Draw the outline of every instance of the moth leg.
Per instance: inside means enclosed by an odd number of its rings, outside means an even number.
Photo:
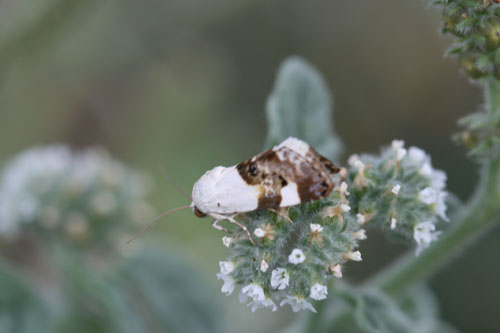
[[[218,222],[222,221],[219,219],[215,219],[212,224],[212,228],[213,227],[218,230],[231,234],[232,234],[232,231],[222,226],[218,225]]]
[[[244,230],[248,237],[250,241],[254,246],[256,245],[253,239],[251,234],[247,228],[242,224],[234,219],[234,216],[236,215],[230,216],[223,215],[217,214],[211,214],[211,216],[218,220],[226,219],[227,220],[231,223],[232,223]]]
[[[266,209],[280,216],[291,223],[293,223],[293,222],[288,215],[288,209],[284,207],[282,207],[278,210],[271,208]]]
[[[237,221],[231,216],[230,216],[226,218],[228,219],[227,220],[232,223],[235,224],[241,228],[245,231],[250,241],[254,246],[256,245],[253,239],[251,234],[247,228],[242,224]]]

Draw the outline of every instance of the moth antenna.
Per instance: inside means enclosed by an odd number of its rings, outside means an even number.
[[[184,206],[183,206],[171,209],[161,214],[150,221],[132,238],[130,239],[126,242],[128,244],[132,242],[132,241],[136,239],[148,229],[151,225],[159,220],[164,217],[173,212],[185,209],[191,207],[188,205]]]
[[[165,168],[164,168],[160,166],[160,168],[163,173],[167,179],[177,190],[180,194],[190,201],[191,201],[191,197],[186,194],[171,178],[166,171]]]

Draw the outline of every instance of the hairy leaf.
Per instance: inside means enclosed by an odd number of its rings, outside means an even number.
[[[342,142],[333,131],[331,115],[331,99],[325,82],[321,75],[310,64],[298,57],[290,57],[283,62],[280,69],[272,92],[268,99],[266,108],[268,123],[268,131],[266,146],[270,147],[279,143],[291,135],[307,142],[325,156],[334,160],[338,159],[342,149]]]

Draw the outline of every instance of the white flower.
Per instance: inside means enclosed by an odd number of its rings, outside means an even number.
[[[427,187],[425,188],[419,192],[418,196],[420,201],[424,202],[423,203],[428,205],[435,204],[437,200],[437,194],[436,190],[430,187]]]
[[[431,177],[432,175],[433,169],[429,162],[428,164],[427,162],[423,164],[419,170],[420,174],[427,177]]]
[[[233,241],[234,240],[230,237],[224,236],[222,239],[223,245],[227,247],[228,248],[229,248]]]
[[[359,160],[360,162],[359,155],[355,154],[351,155],[348,159],[348,161],[347,161],[349,166],[354,167],[355,167],[355,165]]]
[[[247,296],[253,299],[253,301],[261,302],[265,300],[266,299],[263,288],[259,285],[255,283],[252,283],[242,288],[242,293]]]
[[[347,204],[342,204],[341,207],[342,212],[349,212],[351,209],[351,207]]]
[[[409,148],[408,152],[408,156],[410,160],[419,165],[427,161],[428,161],[428,156],[427,158],[425,151],[417,147],[413,146]]]
[[[316,284],[312,285],[310,293],[310,297],[315,300],[322,300],[326,298],[328,294],[327,287],[327,286],[318,283],[314,283]]]
[[[391,191],[394,195],[398,195],[398,194],[401,189],[401,185],[397,184],[398,185],[393,186],[391,190]]]
[[[289,304],[292,308],[293,312],[297,312],[301,310],[306,309],[316,313],[316,311],[313,306],[302,297],[298,296],[294,296],[286,295],[287,298],[281,301],[280,306],[282,306],[286,304]]]
[[[396,153],[396,157],[397,161],[399,161],[403,159],[406,155],[407,153],[406,149],[402,148],[404,147],[404,141],[400,140],[393,140],[392,143],[392,148]]]
[[[424,204],[428,205],[432,205],[437,214],[444,220],[448,221],[446,214],[446,209],[447,209],[445,200],[447,193],[443,191],[438,191],[431,187],[427,187],[419,192],[419,200],[423,202]]]
[[[262,259],[260,263],[260,269],[262,272],[266,272],[268,270],[269,266],[268,262],[266,260]]]
[[[217,273],[217,278],[224,281],[224,283],[221,289],[221,292],[228,296],[232,294],[235,288],[235,281],[232,277],[221,273]]]
[[[355,251],[353,252],[349,252],[344,254],[344,258],[347,260],[358,261],[362,261],[361,255],[360,251]]]
[[[429,246],[431,242],[437,240],[440,233],[439,231],[435,231],[435,225],[430,221],[424,221],[414,226],[414,238],[417,243],[417,249],[416,254],[419,255],[421,251]]]
[[[266,235],[266,231],[261,228],[256,228],[254,231],[255,236],[259,238],[261,238],[265,236]]]
[[[357,222],[360,224],[364,224],[366,222],[366,218],[364,214],[359,213],[355,216],[357,217]]]
[[[445,172],[440,170],[432,170],[430,178],[431,178],[431,183],[433,188],[439,191],[441,191],[445,188],[447,177]]]
[[[312,223],[311,222],[310,227],[311,232],[321,232],[323,231],[323,227],[319,224],[316,224]]]
[[[395,151],[396,151],[404,147],[405,142],[403,140],[399,140],[395,139],[396,140],[393,140],[391,144],[391,148]]]
[[[289,262],[293,264],[299,264],[305,261],[306,258],[302,250],[295,248],[291,253],[288,258]]]
[[[365,164],[360,160],[358,160],[354,162],[354,167],[357,168],[359,173],[364,173],[365,167],[366,167]]]
[[[282,268],[277,268],[272,271],[271,282],[271,287],[275,289],[282,290],[286,288],[289,284],[289,281],[290,277],[286,269]]]
[[[271,308],[273,312],[277,310],[277,307],[273,300],[268,296],[267,297],[266,295],[264,300],[254,300],[246,305],[251,307],[251,311],[254,312],[259,308],[262,308],[271,307]]]
[[[361,229],[355,232],[352,232],[352,235],[353,239],[362,240],[368,239],[367,238],[366,231],[363,229]]]
[[[447,216],[446,215],[446,210],[447,208],[445,200],[447,193],[442,191],[440,191],[439,193],[438,191],[436,203],[434,208],[437,214],[444,220],[448,222],[449,220]]]
[[[234,269],[234,265],[232,262],[226,261],[220,261],[219,264],[221,273],[225,275],[229,275]]]
[[[398,149],[396,153],[396,157],[397,161],[401,161],[406,155],[407,154],[406,149],[402,148],[400,149]]]
[[[395,229],[396,228],[397,220],[397,219],[393,217],[392,219],[391,217],[391,222],[390,227],[391,229]]]

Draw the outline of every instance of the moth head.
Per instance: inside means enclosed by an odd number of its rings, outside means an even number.
[[[202,218],[207,216],[207,214],[206,214],[201,211],[195,206],[193,206],[193,212],[195,216]]]

